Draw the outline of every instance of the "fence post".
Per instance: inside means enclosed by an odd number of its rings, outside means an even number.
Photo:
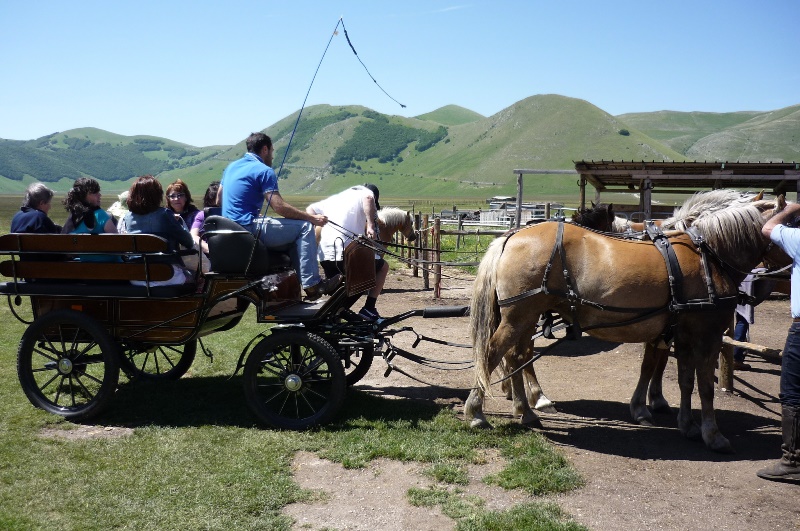
[[[458,232],[456,240],[456,250],[460,250],[461,233],[463,229],[463,225],[464,221],[462,217],[460,215],[458,218],[458,224],[457,228]]]
[[[413,257],[414,259],[411,265],[412,267],[412,276],[415,278],[419,276],[419,272],[418,261],[420,257],[420,253],[419,251],[421,244],[422,239],[421,226],[421,216],[417,212],[414,216],[414,221],[415,229],[419,237],[414,241]]]
[[[429,254],[428,247],[429,243],[428,232],[429,216],[425,214],[422,221],[422,245],[423,247],[422,252],[423,288],[428,290],[430,286],[429,277]]]
[[[441,219],[437,217],[434,219],[433,238],[433,247],[435,250],[435,259],[436,263],[434,266],[434,298],[440,298],[441,286]]]
[[[547,219],[549,220],[551,216],[551,204],[550,202],[546,202],[545,205],[545,219]]]

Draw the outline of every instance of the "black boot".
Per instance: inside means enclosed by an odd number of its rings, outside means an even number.
[[[782,427],[783,443],[781,447],[782,457],[778,462],[757,472],[757,476],[769,480],[787,482],[800,483],[800,449],[798,445],[800,437],[800,407],[783,405],[782,410]]]

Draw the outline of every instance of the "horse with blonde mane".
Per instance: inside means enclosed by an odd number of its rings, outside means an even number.
[[[407,241],[412,242],[416,239],[416,234],[414,227],[413,220],[409,212],[398,208],[390,207],[385,207],[378,211],[379,241],[386,243],[391,241],[395,233],[399,232],[405,237]]]
[[[490,426],[482,411],[484,393],[490,389],[490,375],[503,358],[513,370],[532,358],[533,344],[530,339],[536,331],[540,316],[547,311],[557,312],[577,330],[607,341],[655,344],[671,339],[675,348],[681,396],[678,420],[679,430],[689,438],[702,437],[708,447],[720,452],[731,451],[730,443],[718,430],[713,409],[714,362],[722,344],[722,334],[731,322],[740,281],[758,262],[787,258],[760,233],[766,220],[786,205],[781,196],[775,201],[757,201],[732,205],[693,220],[691,226],[665,235],[679,265],[680,281],[677,286],[669,281],[664,258],[653,242],[610,237],[569,223],[541,223],[493,241],[479,266],[471,307],[471,331],[476,364],[476,386],[465,403],[465,414],[473,426]],[[511,376],[515,408],[521,411],[523,424],[539,423],[525,398],[522,375],[518,371]],[[698,428],[691,416],[691,396],[696,378],[701,404],[701,423]],[[641,386],[645,365],[631,404],[643,404],[647,386]],[[647,293],[651,300],[642,300],[641,293]]]

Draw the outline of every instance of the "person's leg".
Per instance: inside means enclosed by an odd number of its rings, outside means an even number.
[[[764,479],[787,482],[800,483],[800,323],[793,323],[790,327],[782,357],[779,398],[782,409],[782,443],[781,447],[782,455],[781,459],[772,465],[758,471],[757,475]]]
[[[359,315],[368,319],[379,319],[380,315],[376,308],[376,301],[382,290],[388,275],[389,267],[388,263],[381,258],[375,260],[376,274],[376,285],[369,292],[363,308],[359,311]]]
[[[747,341],[747,337],[749,326],[747,319],[737,312],[735,314],[736,323],[735,325],[733,339],[737,341]],[[744,362],[745,356],[745,350],[740,347],[734,347],[734,351],[733,356],[734,360],[741,363]]]
[[[297,271],[304,289],[320,284],[319,268],[317,257],[317,246],[313,226],[309,222],[284,218],[272,218],[268,217],[255,219],[253,225],[257,231],[260,226],[259,238],[269,249],[292,245],[289,251],[293,266]]]

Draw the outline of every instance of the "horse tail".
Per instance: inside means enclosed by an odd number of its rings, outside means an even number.
[[[496,266],[502,254],[507,237],[498,237],[491,243],[479,265],[474,285],[470,309],[470,331],[473,348],[477,384],[487,392],[490,388],[490,375],[487,356],[489,342],[500,321],[500,310],[496,288]]]

